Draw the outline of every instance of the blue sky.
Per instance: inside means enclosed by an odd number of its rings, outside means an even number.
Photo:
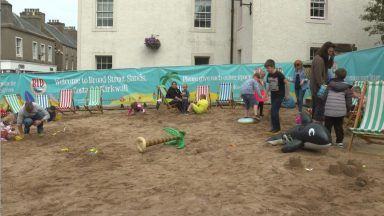
[[[25,8],[39,8],[41,12],[44,12],[46,16],[46,22],[51,19],[57,19],[66,24],[66,26],[77,26],[77,0],[6,0],[13,5],[13,12],[19,15],[20,12],[24,11]]]

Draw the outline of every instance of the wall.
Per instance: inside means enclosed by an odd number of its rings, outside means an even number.
[[[253,28],[253,13],[251,16],[249,13],[249,7],[245,6],[240,7],[240,2],[235,2],[235,25],[234,30],[235,38],[234,55],[235,63],[241,64],[244,63],[252,63],[252,49],[253,37],[258,35],[254,35]],[[239,59],[238,50],[241,50],[241,59]],[[248,2],[253,2],[252,0]],[[243,3],[248,3],[247,1]]]
[[[309,19],[310,7],[310,0],[302,1],[296,1],[293,5],[291,1],[280,0],[266,1],[255,1],[254,9],[255,13],[253,25],[254,29],[253,50],[253,62],[264,62],[267,58],[272,58],[279,62],[291,62],[296,59],[309,60],[311,46],[320,47],[325,41],[331,41],[335,43],[345,43],[356,44],[358,50],[373,47],[378,40],[376,37],[369,37],[367,33],[361,29],[366,25],[359,19],[359,15],[363,13],[363,9],[369,0],[351,0],[329,1],[328,9],[328,19],[324,22],[315,22]]]
[[[95,69],[96,65],[95,60],[95,55],[113,55],[113,68],[141,67],[150,66],[164,66],[189,65],[193,64],[193,54],[212,55],[211,64],[225,64],[229,63],[230,42],[230,1],[214,0],[214,7],[213,11],[214,21],[214,26],[213,31],[197,32],[193,27],[194,0],[176,0],[158,1],[148,0],[134,1],[114,0],[114,27],[108,31],[101,31],[95,28],[95,10],[96,12],[95,0],[81,0],[79,4],[78,14],[79,18],[78,29],[78,69]],[[156,51],[149,50],[144,44],[144,38],[152,34],[157,34],[162,44],[160,49]]]
[[[2,28],[1,35],[2,33],[2,60],[12,60],[32,62],[42,64],[52,65],[55,64],[55,60],[52,56],[52,62],[48,62],[48,51],[47,47],[52,46],[54,53],[54,41],[49,40],[23,32],[19,31],[9,28]],[[38,42],[39,52],[40,54],[40,43],[45,44],[46,52],[46,58],[44,62],[40,60],[34,60],[32,54],[32,41]],[[21,37],[23,40],[23,57],[16,57],[16,44],[15,39],[17,37]]]

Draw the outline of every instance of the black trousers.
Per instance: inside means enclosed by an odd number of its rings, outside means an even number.
[[[263,116],[263,108],[264,102],[259,102],[258,107],[260,114],[260,116]]]
[[[327,117],[326,115],[325,120],[325,126],[331,134],[332,128],[333,126],[335,131],[336,137],[336,143],[342,143],[344,138],[343,123],[344,117]]]

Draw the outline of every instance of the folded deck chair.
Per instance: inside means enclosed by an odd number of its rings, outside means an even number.
[[[383,141],[384,133],[384,117],[383,113],[384,109],[384,81],[375,81],[373,82],[368,82],[366,87],[362,93],[364,96],[365,94],[367,98],[366,105],[363,112],[363,103],[360,103],[359,106],[357,116],[355,120],[354,127],[350,128],[352,135],[348,148],[350,152],[353,142],[354,136],[359,136],[369,141],[369,142],[373,142],[372,139],[379,139],[379,141]],[[363,118],[359,126],[359,118],[363,113]]]
[[[96,87],[97,88],[90,88],[87,95],[85,109],[89,111],[92,115],[92,110],[101,111],[99,112],[103,113],[102,100],[102,93],[101,89]]]
[[[11,112],[15,114],[19,112],[20,111],[22,107],[20,101],[21,101],[20,96],[19,96],[15,94],[9,94],[11,95],[6,95],[4,96],[5,100],[8,105],[8,107],[11,111]]]
[[[354,108],[350,113],[347,123],[347,125],[350,125],[356,117],[359,105],[359,100],[356,98],[352,98],[352,105]],[[354,88],[355,86],[359,86],[361,89],[362,92],[363,90],[366,85],[366,81],[354,81],[353,84]]]
[[[235,104],[233,98],[233,87],[232,83],[221,83],[219,87],[219,91],[218,96],[219,96],[216,102],[217,102],[217,106],[220,106],[222,109],[224,104],[230,105],[233,109]]]
[[[60,90],[60,98],[59,105],[57,108],[58,111],[62,113],[63,113],[66,111],[70,111],[74,113],[75,113],[75,109],[73,97],[73,90],[69,89],[62,89],[64,90]]]
[[[36,102],[36,103],[40,105],[43,109],[47,109],[50,105],[49,102],[48,95],[37,95],[35,96]]]
[[[206,94],[206,101],[207,99],[209,103],[209,107],[211,107],[210,90],[208,85],[204,85],[206,86],[197,86],[196,93],[196,97],[195,99],[197,103],[200,99],[200,96],[204,94],[205,96]]]

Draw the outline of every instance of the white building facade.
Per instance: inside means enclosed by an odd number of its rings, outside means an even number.
[[[273,57],[277,62],[291,62],[296,59],[309,60],[318,47],[327,41],[343,44],[348,44],[360,49],[373,47],[379,39],[375,37],[369,37],[367,33],[362,30],[367,23],[363,23],[358,17],[369,0],[298,0],[294,1],[280,0],[245,0],[241,1],[225,0],[142,0],[138,1],[126,0],[80,0],[78,10],[78,69],[85,70],[118,68],[172,66],[203,64],[259,63]],[[161,41],[161,47],[157,50],[150,49],[144,45],[144,39],[154,34]]]

